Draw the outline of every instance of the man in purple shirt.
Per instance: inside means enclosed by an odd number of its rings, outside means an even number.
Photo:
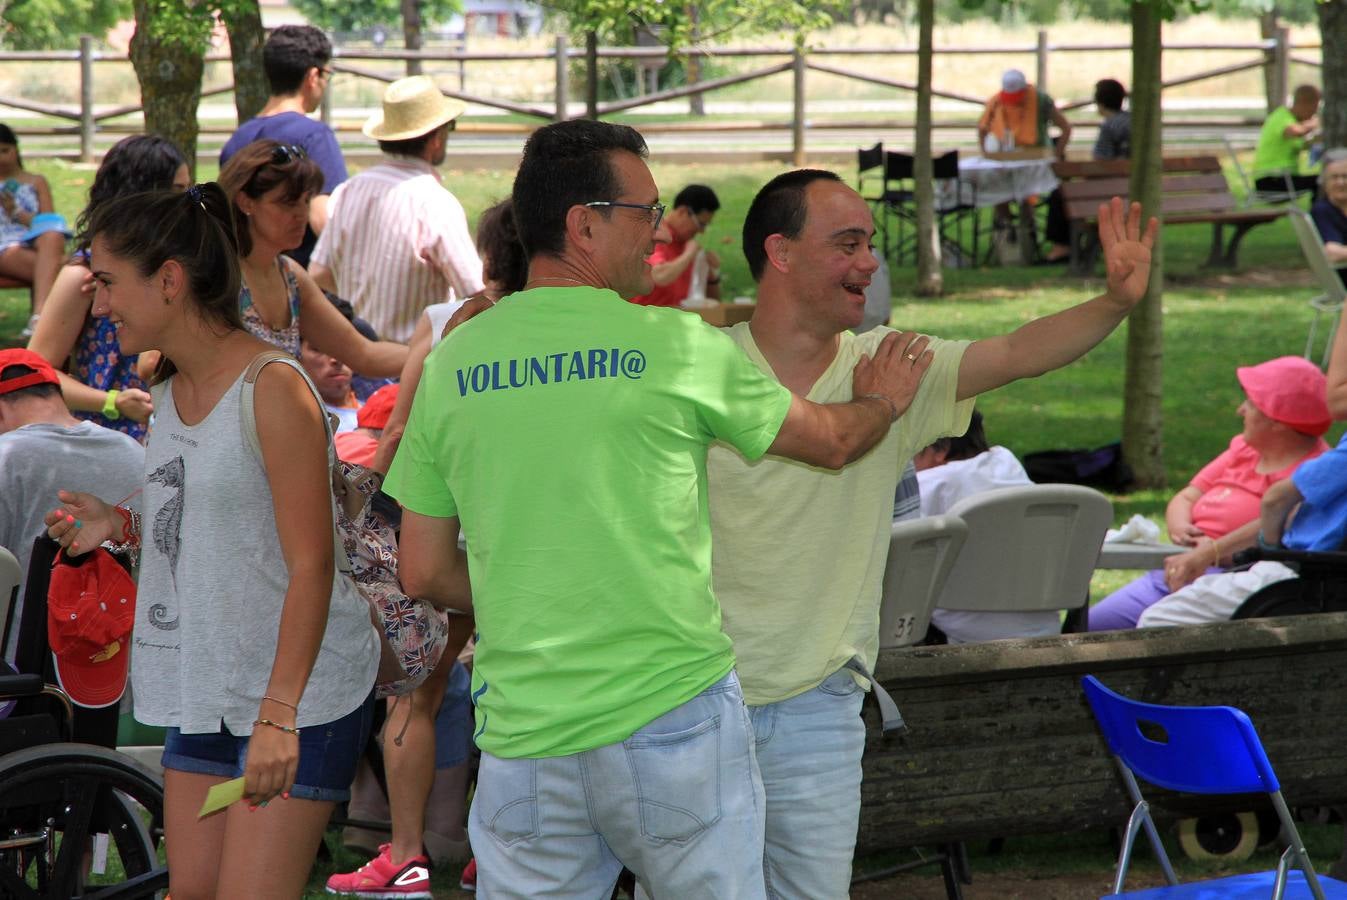
[[[315,242],[326,223],[329,196],[347,177],[346,167],[333,131],[324,123],[309,117],[319,106],[330,77],[331,43],[319,29],[305,25],[287,25],[274,29],[263,48],[263,64],[272,95],[256,117],[241,125],[225,145],[220,156],[221,167],[241,148],[258,139],[268,139],[302,148],[324,173],[324,183],[320,192],[312,200],[309,223],[303,243],[288,254],[306,268]]]

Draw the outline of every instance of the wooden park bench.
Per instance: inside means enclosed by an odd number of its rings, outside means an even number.
[[[1216,156],[1166,157],[1163,162],[1160,217],[1163,224],[1212,223],[1212,245],[1205,265],[1215,268],[1235,268],[1240,241],[1255,226],[1278,219],[1286,214],[1286,208],[1241,208],[1231,191]],[[1127,160],[1069,161],[1053,163],[1053,170],[1061,182],[1060,188],[1065,213],[1070,225],[1070,265],[1073,273],[1083,275],[1092,272],[1099,253],[1096,216],[1099,204],[1114,196],[1128,198],[1131,161]],[[1229,240],[1225,240],[1226,225],[1234,228]]]
[[[1165,704],[1235,706],[1250,714],[1292,807],[1347,805],[1347,647],[1347,612],[1236,621],[1182,628],[1159,628],[881,651],[874,674],[896,700],[909,730],[900,736],[881,737],[877,712],[866,704],[867,737],[857,853],[1120,826],[1131,810],[1122,783],[1081,691],[1080,677],[1091,674],[1127,697]],[[1159,820],[1257,809],[1259,804],[1248,799],[1182,795],[1145,790]],[[1336,875],[1347,866],[1346,852],[1342,861],[1315,860],[1317,868]]]

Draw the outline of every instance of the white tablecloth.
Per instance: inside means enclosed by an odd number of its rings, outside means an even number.
[[[961,198],[963,203],[975,202],[977,207],[991,207],[1005,202],[1020,201],[1035,194],[1047,196],[1060,182],[1051,170],[1052,161],[1048,159],[1014,160],[996,160],[973,156],[959,158],[958,190],[961,196],[956,199],[954,183],[950,181],[938,182],[936,200],[938,208],[945,209],[953,208]]]

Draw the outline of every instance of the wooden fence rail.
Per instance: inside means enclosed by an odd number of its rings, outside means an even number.
[[[599,59],[668,60],[672,54],[664,47],[570,47],[565,36],[557,36],[550,51],[498,52],[443,50],[334,49],[334,69],[354,76],[387,83],[399,77],[354,64],[358,61],[405,62],[412,60],[459,63],[460,84],[457,90],[444,89],[447,95],[472,103],[552,122],[566,118],[569,99],[569,62],[584,59],[590,80],[596,79]],[[749,71],[600,104],[591,90],[586,114],[595,118],[677,98],[700,96],[708,92],[788,72],[792,72],[792,153],[796,165],[804,165],[808,97],[806,73],[811,71],[915,93],[915,84],[821,62],[828,57],[912,56],[918,52],[914,47],[866,47],[832,48],[757,47],[751,48],[688,48],[682,54],[706,58],[779,57],[782,61]],[[95,111],[94,64],[127,61],[126,55],[95,50],[91,36],[81,36],[78,51],[0,51],[0,62],[79,62],[80,71],[79,106],[60,105],[17,96],[0,96],[0,105],[36,113],[72,123],[54,130],[80,134],[80,160],[93,161],[95,137],[102,123],[142,111],[139,103]],[[1189,51],[1253,51],[1255,58],[1168,80],[1162,86],[1169,88],[1259,68],[1269,71],[1267,105],[1270,110],[1285,101],[1291,63],[1320,66],[1321,61],[1291,51],[1322,50],[1318,44],[1291,44],[1288,29],[1282,28],[1270,39],[1246,43],[1199,44],[1179,43],[1164,46],[1165,53]],[[554,60],[554,102],[546,107],[475,94],[464,90],[466,63],[480,63]],[[1036,44],[1004,47],[941,47],[933,51],[938,55],[1033,54],[1037,86],[1047,90],[1051,61],[1055,54],[1131,51],[1130,45],[1114,43],[1080,44],[1052,43],[1047,31],[1038,31]],[[938,97],[980,107],[985,98],[937,87],[931,92]],[[203,88],[202,97],[231,93],[233,82]],[[1084,100],[1062,105],[1064,111],[1088,106],[1091,101]],[[207,62],[228,61],[228,55],[208,54]],[[330,122],[330,103],[325,101],[321,115]]]

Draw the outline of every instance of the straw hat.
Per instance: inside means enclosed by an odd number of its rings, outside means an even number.
[[[466,109],[466,105],[460,101],[445,97],[430,76],[421,75],[401,79],[390,84],[384,94],[381,111],[374,113],[361,129],[365,135],[376,140],[391,141],[405,140],[422,136],[455,119]]]

